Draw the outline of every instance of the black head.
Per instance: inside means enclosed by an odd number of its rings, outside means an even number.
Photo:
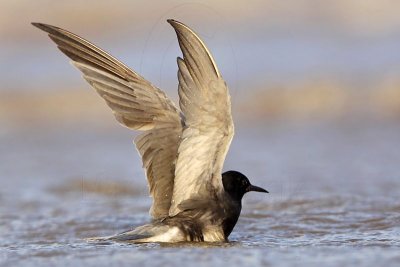
[[[224,189],[233,199],[237,200],[241,200],[245,193],[252,191],[268,193],[268,191],[260,187],[252,185],[251,184],[247,177],[241,173],[236,171],[228,171],[222,174],[222,180],[224,188]]]

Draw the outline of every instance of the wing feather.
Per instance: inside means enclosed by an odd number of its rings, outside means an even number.
[[[229,93],[225,83],[221,76],[209,51],[199,37],[190,29],[182,23],[172,20],[167,20],[175,29],[184,59],[178,58],[178,71],[180,106],[185,118],[185,126],[179,147],[175,173],[175,181],[172,200],[169,215],[173,216],[187,208],[189,203],[199,203],[202,201],[190,201],[204,199],[216,198],[223,191],[221,172],[225,158],[234,133],[234,128],[231,113],[231,106]]]
[[[110,55],[86,40],[70,32],[54,26],[34,22],[33,25],[48,33],[50,38],[55,42],[60,50],[72,60],[73,65],[79,69],[87,81],[105,101],[121,124],[132,129],[145,131],[134,140],[142,159],[149,185],[150,193],[154,200],[150,213],[156,219],[168,216],[173,190],[173,182],[175,170],[175,163],[183,125],[182,116],[180,112],[164,93],[142,77]]]

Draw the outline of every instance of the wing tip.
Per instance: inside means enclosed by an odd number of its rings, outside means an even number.
[[[178,21],[174,19],[167,19],[167,21],[177,32],[179,35],[179,28],[184,28],[189,31],[194,33],[188,26],[183,23]]]
[[[43,23],[37,22],[31,22],[31,26],[32,25],[36,27],[41,29],[46,28],[50,27],[49,26],[49,25]]]
[[[221,75],[215,62],[215,61],[207,47],[200,37],[189,27],[183,23],[173,19],[167,19],[167,21],[174,29],[177,35],[179,43],[181,43],[182,42],[181,37],[185,35],[189,35],[194,36],[195,39],[199,42],[201,47],[205,50],[205,52],[210,60],[215,72],[216,76],[220,79]]]
[[[173,26],[173,25],[178,24],[184,24],[174,19],[167,19],[167,22]]]
[[[31,26],[32,25],[48,33],[51,33],[61,29],[55,26],[50,25],[48,24],[36,22],[31,22]]]
[[[45,27],[46,29],[45,24],[37,22],[31,22],[31,26],[32,25],[38,28],[43,30]]]

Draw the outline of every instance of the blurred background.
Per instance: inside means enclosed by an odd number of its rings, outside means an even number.
[[[0,31],[1,43],[0,56],[1,102],[0,119],[12,127],[33,123],[55,123],[55,121],[98,120],[106,124],[111,124],[108,111],[79,76],[78,72],[71,67],[44,34],[30,25],[32,21],[43,22],[65,28],[89,40],[109,52],[168,93],[172,98],[176,99],[176,57],[181,55],[174,32],[166,22],[166,18],[174,18],[182,21],[196,30],[210,48],[232,93],[236,119],[246,120],[262,117],[263,123],[272,118],[346,117],[351,114],[356,115],[385,117],[397,117],[400,112],[400,51],[397,46],[400,41],[400,2],[392,0],[374,1],[352,0],[319,1],[303,0],[294,2],[278,1],[239,1],[232,5],[225,1],[163,1],[151,3],[144,1],[109,1],[83,2],[23,1],[1,1]]]
[[[400,0],[309,0],[287,1],[276,0],[226,1],[79,1],[21,0],[17,1],[0,1],[0,210],[3,231],[15,234],[0,239],[4,243],[29,236],[41,240],[57,240],[59,234],[56,229],[49,238],[37,230],[49,226],[48,218],[62,215],[75,223],[66,224],[67,219],[53,223],[72,230],[62,236],[66,241],[74,237],[107,234],[130,225],[133,220],[143,221],[150,203],[140,160],[131,141],[136,134],[118,125],[107,107],[45,34],[32,26],[30,22],[43,22],[64,28],[89,40],[122,61],[168,94],[172,99],[177,100],[177,72],[176,57],[181,55],[174,31],[166,21],[169,17],[182,21],[196,31],[206,43],[230,89],[236,126],[236,135],[224,168],[243,170],[253,181],[271,192],[266,202],[264,196],[249,196],[244,204],[265,202],[259,209],[265,208],[269,214],[290,208],[298,202],[285,203],[286,199],[307,199],[315,195],[326,208],[372,207],[380,196],[392,197],[373,212],[379,213],[386,207],[399,212],[400,171],[398,165],[400,157],[399,123],[400,113]],[[36,228],[15,224],[17,210],[20,215],[37,222]],[[118,223],[107,221],[110,216],[119,218]],[[88,218],[100,218],[87,227]],[[295,219],[292,224],[300,227]],[[370,208],[365,214],[373,214]]]

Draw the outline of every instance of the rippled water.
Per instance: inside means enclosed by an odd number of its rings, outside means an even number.
[[[353,266],[357,264],[364,266],[397,266],[400,262],[400,138],[400,127],[395,121],[377,122],[344,121],[340,122],[311,122],[300,124],[292,122],[270,122],[257,126],[238,125],[236,136],[224,169],[236,169],[243,172],[256,184],[269,189],[270,195],[250,194],[245,197],[242,215],[227,244],[180,244],[176,245],[152,244],[88,244],[83,239],[87,237],[113,234],[149,221],[148,210],[150,203],[140,162],[131,141],[132,133],[117,126],[113,130],[88,126],[51,130],[31,129],[27,131],[1,130],[0,179],[0,262],[5,266],[89,266],[120,265],[173,266],[180,264],[187,266],[225,265],[234,266],[288,266]]]

